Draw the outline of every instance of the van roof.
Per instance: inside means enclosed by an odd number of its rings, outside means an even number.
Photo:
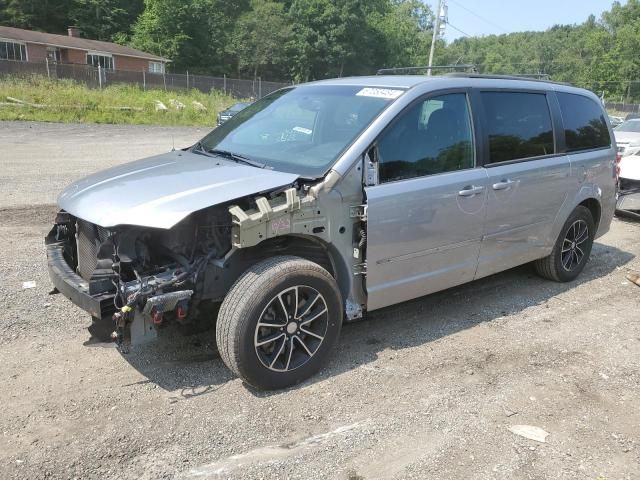
[[[416,75],[382,75],[347,77],[316,81],[307,85],[337,85],[371,87],[388,88],[399,88],[410,89],[418,85],[432,84],[434,90],[448,88],[481,87],[492,88],[515,88],[537,90],[549,90],[570,92],[583,94],[587,93],[591,96],[596,96],[592,92],[564,83],[555,82],[548,80],[536,79],[504,75],[487,75],[468,73],[454,73],[443,75],[432,76]]]

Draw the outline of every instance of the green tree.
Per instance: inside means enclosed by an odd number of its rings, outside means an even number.
[[[251,10],[241,15],[237,21],[229,48],[229,52],[236,57],[238,66],[241,71],[249,70],[256,80],[261,68],[268,66],[281,65],[286,64],[286,47],[291,31],[283,4],[267,0],[251,0]]]
[[[69,25],[69,12],[72,0],[0,0],[0,24],[15,27],[43,31],[53,33],[64,33]]]
[[[69,17],[74,26],[78,26],[85,37],[104,41],[125,40],[130,35],[132,26],[143,9],[143,0],[73,0],[69,13]]]
[[[417,0],[397,0],[393,2],[389,2],[386,9],[373,12],[369,17],[369,22],[379,34],[379,54],[377,59],[379,68],[386,67],[415,66],[426,65],[432,37],[433,19],[433,13],[426,5]]]
[[[373,57],[377,33],[368,22],[369,14],[381,3],[362,0],[294,0],[291,4],[289,16],[294,34],[290,43],[291,53],[292,74],[295,79],[302,80],[350,74],[370,73],[374,66]]]
[[[190,69],[197,70],[203,67],[210,56],[209,35],[209,26],[207,20],[207,14],[212,2],[208,0],[145,0],[145,8],[143,13],[139,18],[134,28],[132,43],[135,47],[164,56],[172,60],[172,67],[178,71]]]
[[[134,27],[131,44],[138,48],[164,56],[172,60],[172,68],[177,71],[189,70],[193,72],[213,74],[228,73],[237,60],[229,57],[226,51],[238,16],[248,9],[248,0],[145,0],[145,8]]]

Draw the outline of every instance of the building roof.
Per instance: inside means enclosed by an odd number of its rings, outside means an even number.
[[[54,46],[58,47],[100,52],[124,56],[146,59],[156,61],[168,62],[168,59],[132,48],[114,43],[87,39],[83,38],[64,35],[53,34],[10,27],[0,26],[0,39],[17,40],[17,41]]]

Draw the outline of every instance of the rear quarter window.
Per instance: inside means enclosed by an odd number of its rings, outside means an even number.
[[[611,145],[611,141],[608,128],[605,119],[605,114],[601,106],[594,100],[583,95],[557,92],[557,96],[560,106],[564,125],[567,149],[568,152],[573,152],[601,148],[606,148]]]

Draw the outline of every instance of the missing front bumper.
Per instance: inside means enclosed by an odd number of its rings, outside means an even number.
[[[48,270],[50,278],[55,288],[66,297],[70,299],[73,303],[97,318],[102,318],[111,316],[115,311],[113,300],[115,294],[109,293],[104,293],[93,295],[90,294],[89,283],[79,276],[73,270],[67,263],[64,257],[64,246],[60,243],[47,244],[47,252]]]

